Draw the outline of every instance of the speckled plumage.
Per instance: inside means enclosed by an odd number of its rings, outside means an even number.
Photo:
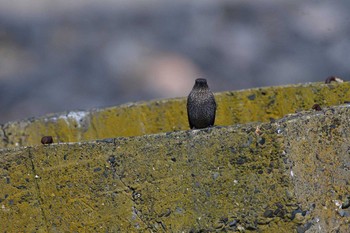
[[[197,129],[209,127],[214,125],[215,120],[216,108],[216,102],[213,94],[208,87],[206,79],[196,79],[194,86],[188,97],[187,102],[187,111],[189,123],[191,129]]]

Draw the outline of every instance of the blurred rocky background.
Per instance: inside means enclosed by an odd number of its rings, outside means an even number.
[[[268,0],[253,1],[241,0],[196,0],[192,1],[182,0],[171,1],[157,0],[74,0],[24,0],[8,1],[0,0],[0,123],[55,112],[111,106],[134,101],[183,96],[187,95],[192,88],[195,78],[206,77],[211,88],[214,92],[272,85],[277,85],[316,81],[324,81],[328,75],[337,75],[347,80],[349,75],[350,33],[350,1],[345,0],[329,1],[309,0],[280,1]]]

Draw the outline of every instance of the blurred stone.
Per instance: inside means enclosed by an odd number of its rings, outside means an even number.
[[[246,1],[209,1],[197,0],[189,2],[184,0],[174,1],[146,0],[124,1],[101,0],[69,1],[31,1],[27,0],[11,1],[0,0],[0,108],[3,112],[0,116],[0,123],[32,116],[38,116],[51,112],[109,106],[134,101],[187,95],[194,78],[201,76],[207,77],[213,92],[254,87],[310,81],[322,81],[331,74],[342,77],[346,80],[350,70],[347,61],[350,43],[346,38],[350,32],[347,16],[348,1],[342,0],[335,3],[294,1],[292,5],[288,2],[277,2],[270,0],[259,1],[253,4]]]

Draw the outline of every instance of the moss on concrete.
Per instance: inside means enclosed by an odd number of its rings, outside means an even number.
[[[348,217],[340,216],[338,204],[350,193],[348,182],[350,178],[350,172],[347,168],[349,159],[349,140],[350,125],[348,121],[350,110],[347,105],[318,112],[313,111],[291,115],[272,123],[256,123],[199,130],[172,132],[135,137],[108,139],[95,142],[59,144],[21,148],[1,151],[1,172],[4,178],[1,185],[0,197],[7,197],[0,203],[4,206],[0,216],[0,225],[8,231],[79,232],[83,231],[134,232],[173,232],[226,231],[291,232],[304,229],[327,232],[334,228],[346,233],[349,229]],[[18,223],[7,222],[11,217]]]
[[[74,142],[122,136],[124,137],[175,131],[188,129],[185,97],[176,99],[162,100],[123,105],[116,107],[86,111],[78,111],[49,115],[40,118],[8,123],[1,126],[0,135],[0,148],[40,144],[41,136],[52,135],[56,142]],[[313,83],[275,87],[256,88],[241,91],[223,92],[215,94],[218,105],[216,125],[226,126],[239,123],[260,122],[269,122],[270,118],[278,119],[287,114],[302,110],[310,109],[315,102],[323,106],[328,106],[340,104],[349,99],[350,93],[350,83],[333,83],[329,84]]]
[[[23,148],[21,154],[33,165],[29,178],[31,184],[36,185],[35,196],[40,197],[36,201],[42,210],[42,218],[48,231],[67,231],[72,232],[105,230],[126,232],[135,231],[163,231],[170,232],[229,229],[233,230],[240,226],[250,229],[258,229],[260,224],[267,224],[262,220],[265,208],[277,209],[279,204],[285,213],[280,216],[283,220],[292,210],[292,206],[296,204],[292,197],[286,198],[286,191],[291,184],[281,165],[280,150],[273,127],[262,126],[263,135],[255,135],[256,125],[249,125],[240,127],[217,128],[195,131],[186,131],[129,138],[118,138],[114,140],[87,143],[61,144]],[[13,206],[18,206],[20,201],[16,192],[9,192],[9,197],[13,202]],[[8,163],[16,164],[21,158],[9,159]],[[3,185],[12,189],[14,184],[11,182]],[[290,230],[293,224],[283,224]],[[21,207],[23,212],[31,211],[25,207]],[[8,231],[12,230],[11,225],[6,225]],[[24,174],[9,174],[17,177]],[[28,200],[30,206],[34,201]]]
[[[323,106],[345,102],[349,95],[349,84],[310,84],[298,86],[275,87],[217,94],[218,108],[218,126],[237,122],[246,123],[229,126],[221,126],[200,130],[177,131],[187,127],[184,99],[151,102],[86,112],[76,112],[6,124],[1,132],[4,145],[9,146],[31,144],[35,146],[4,149],[0,150],[0,206],[0,227],[5,232],[209,232],[292,232],[298,231],[329,232],[335,229],[341,232],[349,232],[350,208],[340,209],[350,195],[349,183],[350,177],[349,153],[350,109],[348,105],[296,113],[270,123],[265,121],[305,108],[309,109],[315,102]],[[91,138],[104,138],[117,132],[123,135],[138,135],[168,131],[168,132],[142,136],[122,137],[86,142],[35,145],[41,136],[51,134],[61,141],[85,140]],[[261,121],[266,123],[248,123],[244,121]],[[128,126],[121,129],[119,124]]]
[[[2,232],[47,232],[45,220],[42,209],[42,205],[38,188],[33,171],[33,164],[28,154],[28,150],[24,148],[7,151],[1,151],[0,158],[0,172],[1,176],[0,183],[0,203],[1,207],[0,212],[0,226]]]

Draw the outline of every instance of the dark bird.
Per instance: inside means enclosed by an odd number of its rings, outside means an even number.
[[[208,127],[213,126],[215,121],[216,107],[216,102],[213,94],[208,87],[207,80],[202,78],[196,79],[192,90],[188,96],[187,101],[187,111],[189,123],[191,129],[199,129]]]
[[[44,144],[49,144],[53,143],[53,139],[52,136],[44,136],[43,138],[42,136],[41,143]]]

